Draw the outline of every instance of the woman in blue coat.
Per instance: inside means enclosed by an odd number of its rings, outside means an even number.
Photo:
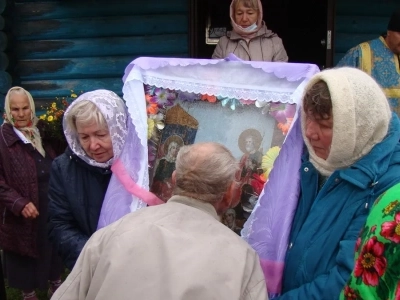
[[[378,84],[364,72],[353,68],[338,68],[317,73],[306,86],[301,113],[302,132],[306,148],[300,171],[300,196],[293,222],[285,262],[282,293],[279,299],[337,299],[353,268],[354,262],[353,258],[356,239],[365,221],[374,200],[380,195],[400,181],[400,123],[398,117],[390,111],[388,101]]]

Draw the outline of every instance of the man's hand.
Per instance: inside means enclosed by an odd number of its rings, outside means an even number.
[[[39,217],[39,213],[35,206],[32,202],[29,202],[24,208],[21,213],[24,218],[31,219],[35,219],[38,215]]]

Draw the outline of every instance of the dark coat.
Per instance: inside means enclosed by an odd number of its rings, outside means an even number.
[[[12,125],[5,123],[0,128],[0,209],[1,213],[0,236],[0,247],[5,250],[32,257],[37,257],[38,253],[37,248],[37,235],[38,223],[37,219],[32,220],[26,219],[20,214],[23,209],[30,201],[39,208],[38,184],[35,161],[32,155],[32,151],[36,151],[31,144],[25,144],[14,131]],[[44,138],[42,143],[47,155],[54,159],[54,152]]]
[[[64,154],[58,157],[53,161],[49,187],[49,217],[48,222],[50,239],[56,247],[66,266],[71,270],[86,242],[96,230],[102,205],[111,176],[111,170],[92,166],[86,163],[73,153],[68,147]]]

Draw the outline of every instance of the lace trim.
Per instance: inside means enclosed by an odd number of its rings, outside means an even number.
[[[271,102],[294,103],[297,101],[293,98],[294,92],[276,92],[239,87],[237,88],[221,86],[217,81],[215,85],[211,85],[195,82],[189,82],[172,79],[168,79],[147,75],[143,75],[143,83],[159,87],[182,91],[192,93],[213,95],[230,98],[251,100],[255,100]]]
[[[289,63],[249,61],[242,61],[238,59],[234,59],[234,55],[232,55],[226,59],[202,59],[168,58],[163,58],[141,57],[136,59],[129,64],[125,71],[125,76],[129,73],[135,65],[144,70],[153,70],[169,66],[177,66],[184,67],[196,65],[201,65],[203,66],[227,63],[230,61],[240,61],[240,64],[249,65],[256,69],[260,69],[267,73],[272,73],[279,78],[285,78],[289,81],[296,81],[305,78],[309,79],[311,76],[320,71],[318,67],[313,64]],[[124,82],[126,78],[124,75]]]

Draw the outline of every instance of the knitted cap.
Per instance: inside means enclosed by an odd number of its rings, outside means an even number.
[[[308,83],[305,89],[306,93],[317,81],[324,81],[327,85],[332,99],[333,133],[331,148],[328,158],[325,160],[316,155],[305,134],[305,114],[303,110],[301,114],[302,130],[304,140],[309,152],[311,162],[321,174],[328,176],[336,170],[348,167],[364,156],[369,153],[373,146],[382,141],[387,134],[391,117],[391,111],[386,97],[382,90],[375,80],[367,74],[359,69],[347,67],[341,67],[323,71],[313,76]]]
[[[400,32],[400,9],[398,10],[393,12],[390,20],[388,24],[388,30],[393,31]]]

